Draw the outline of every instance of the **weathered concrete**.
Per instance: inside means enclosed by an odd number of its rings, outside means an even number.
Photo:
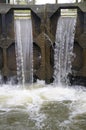
[[[6,3],[6,0],[0,0],[0,3]]]
[[[33,34],[33,53],[34,73],[34,77],[37,78],[44,80],[48,83],[51,83],[49,82],[53,81],[54,59],[53,57],[54,53],[53,47],[55,42],[56,28],[58,19],[60,15],[60,9],[77,9],[77,19],[76,30],[74,46],[74,52],[76,55],[72,65],[72,69],[73,71],[72,76],[76,77],[78,76],[79,77],[86,78],[86,2],[82,3],[68,4],[56,4],[36,5],[20,5],[0,4],[0,61],[1,59],[0,65],[0,69],[3,76],[6,77],[16,76],[16,64],[15,45],[14,26],[14,10],[26,10],[30,9],[31,11],[32,22]]]

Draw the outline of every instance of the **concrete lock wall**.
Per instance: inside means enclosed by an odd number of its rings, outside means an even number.
[[[14,26],[14,10],[31,10],[32,25],[33,31],[33,64],[34,80],[37,78],[41,80],[45,80],[47,84],[48,83],[53,82],[54,60],[54,52],[53,47],[55,42],[56,28],[58,19],[60,15],[60,10],[63,9],[77,9],[77,18],[76,31],[74,43],[74,53],[77,55],[72,63],[72,74],[70,75],[70,79],[71,83],[73,83],[80,84],[82,81],[82,84],[85,84],[86,74],[86,3],[77,3],[75,4],[56,4],[36,5],[18,5],[0,4],[0,67],[1,73],[3,77],[8,78],[12,76],[16,76],[17,72],[16,67],[16,62],[15,45]],[[37,57],[41,56],[41,58],[40,59]]]

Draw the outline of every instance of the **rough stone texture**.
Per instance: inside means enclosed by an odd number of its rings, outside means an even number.
[[[3,52],[1,46],[0,49],[0,71],[3,67]]]
[[[80,45],[83,49],[86,48],[86,32],[84,32],[84,33],[80,35],[79,39],[79,43]]]
[[[86,77],[86,48],[84,48],[83,51],[83,62],[82,67],[78,73],[78,76]]]
[[[1,22],[0,23],[1,27],[0,25],[1,29],[0,27],[0,47],[2,48],[3,62],[2,60],[3,64],[3,67],[1,69],[1,73],[3,76],[4,77],[10,77],[12,75],[16,75],[16,62],[15,57],[15,52],[11,49],[9,49],[15,41],[14,38],[14,30],[13,17],[13,13],[11,9],[10,12],[7,13],[7,14],[3,12],[0,16],[1,16],[0,19]],[[9,67],[9,64],[13,65],[12,66],[13,68],[15,68],[15,69],[12,69]],[[10,57],[9,55],[10,52]],[[15,67],[14,67],[13,66],[15,66]]]
[[[14,18],[13,13],[15,9],[22,9],[22,10],[26,9],[30,9],[31,11],[32,24],[33,32],[33,60],[34,66],[33,64],[34,74],[34,78],[38,78],[42,80],[44,80],[48,83],[52,82],[53,76],[54,67],[53,69],[54,62],[54,58],[53,57],[54,53],[53,48],[55,41],[56,28],[58,19],[60,15],[60,9],[67,9],[65,8],[71,9],[75,9],[75,7],[78,11],[77,21],[76,30],[75,40],[74,47],[74,52],[76,55],[76,57],[73,62],[72,67],[73,71],[72,75],[77,77],[78,76],[82,77],[86,77],[86,1],[85,3],[65,4],[56,4],[36,5],[10,5],[0,4],[0,61],[1,59],[0,65],[0,69],[3,76],[8,77],[12,76],[16,76],[16,64],[15,45],[14,26]]]
[[[82,59],[83,59],[82,63],[82,67],[81,70],[76,74],[83,77],[86,77],[86,12],[84,12],[83,15],[80,15],[81,19],[80,18],[81,22],[81,26],[82,30],[80,34],[79,36],[78,34],[78,39],[77,40],[79,44],[83,50],[83,55]]]
[[[77,75],[75,74],[78,73],[82,67],[83,63],[83,50],[80,45],[76,42],[75,41],[73,51],[74,55],[73,58],[72,67],[73,75]]]
[[[79,41],[80,36],[83,32],[83,30],[84,26],[83,28],[84,22],[84,14],[79,8],[77,11],[77,17],[76,28],[75,39],[78,43]]]

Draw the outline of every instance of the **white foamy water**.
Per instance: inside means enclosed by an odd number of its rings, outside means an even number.
[[[4,120],[2,121],[12,118],[14,122],[15,123],[19,122],[21,128],[17,126],[16,126],[18,130],[23,130],[23,127],[24,127],[27,126],[27,128],[24,129],[26,130],[30,128],[25,123],[25,126],[23,126],[22,121],[24,121],[23,116],[27,117],[26,116],[21,114],[27,113],[25,114],[29,117],[27,119],[28,123],[31,121],[35,123],[34,127],[33,129],[33,125],[31,126],[31,130],[35,130],[35,129],[40,130],[44,130],[44,128],[47,130],[52,128],[54,122],[56,126],[53,127],[53,129],[56,128],[58,128],[58,130],[61,130],[63,127],[69,130],[71,130],[72,124],[75,130],[75,127],[74,123],[77,122],[79,126],[80,123],[78,119],[76,118],[81,115],[82,115],[81,121],[85,121],[84,117],[86,113],[86,88],[85,88],[81,86],[64,86],[60,85],[54,86],[53,84],[51,85],[44,85],[46,84],[42,81],[39,81],[39,82],[32,85],[28,85],[24,87],[26,88],[20,89],[23,87],[18,86],[6,85],[2,85],[0,88],[0,117]],[[14,115],[15,115],[17,119],[18,118],[20,119],[16,122]],[[9,128],[10,127],[7,121],[6,120],[6,124]],[[14,130],[15,126],[12,124],[10,124],[13,128]],[[5,128],[3,127],[4,121],[1,126],[3,126],[0,128]],[[18,116],[22,117],[21,118],[17,117]],[[60,118],[59,116],[60,113]],[[5,117],[6,119],[3,118]],[[78,130],[78,128],[76,129],[77,130]]]
[[[33,107],[36,106],[37,106],[36,109],[39,110],[45,102],[53,102],[51,101],[59,102],[70,101],[69,108],[71,110],[71,114],[75,115],[76,114],[80,114],[86,112],[86,89],[82,87],[77,86],[71,87],[55,86],[55,87],[52,85],[47,85],[38,83],[31,86],[28,86],[27,85],[26,89],[21,89],[17,87],[17,88],[10,85],[2,85],[0,88],[0,109],[9,110],[16,108],[16,109],[20,106],[21,109],[23,107],[26,111],[32,109],[33,112],[35,108]],[[29,88],[28,90],[27,87]]]

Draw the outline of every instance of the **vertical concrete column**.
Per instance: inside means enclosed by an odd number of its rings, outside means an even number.
[[[50,82],[52,75],[52,69],[50,63],[50,47],[49,43],[45,43],[48,44],[46,46],[46,50],[45,48],[46,52],[46,67],[45,71],[46,75],[46,82],[49,83],[50,83]]]
[[[8,71],[7,62],[7,57],[6,48],[3,48],[3,56],[4,64],[3,71],[3,75],[6,76],[8,75]]]
[[[6,0],[0,0],[0,3],[6,3]]]
[[[78,3],[78,0],[76,0],[76,3]]]
[[[45,80],[45,39],[44,32],[42,32],[38,37],[36,40],[41,50],[41,64],[39,69],[36,74],[37,74],[37,75],[40,79]]]
[[[86,76],[86,48],[84,48],[83,51],[83,62],[82,75],[85,76]]]
[[[40,25],[41,33],[38,37],[37,40],[37,44],[38,42],[41,49],[41,65],[38,72],[37,73],[38,77],[43,80],[45,80],[45,36],[44,35],[45,31],[44,18],[41,20],[41,27]]]
[[[86,76],[86,13],[84,13],[84,32],[82,36],[82,40],[84,44],[83,49],[83,65],[82,72],[83,76]]]
[[[46,30],[45,43],[46,43],[45,46],[45,55],[46,53],[45,58],[46,62],[45,63],[45,68],[46,78],[46,82],[49,83],[50,83],[50,82],[52,75],[52,68],[50,62],[50,51],[52,44],[53,46],[54,40],[54,39],[51,33],[50,32],[50,20],[48,17],[46,20]]]
[[[2,14],[2,34],[5,38],[6,36],[6,25],[5,14]]]
[[[83,49],[83,64],[82,68],[79,73],[81,77],[82,76],[86,76],[86,13],[84,13],[84,19],[83,32],[80,37],[79,39],[79,43],[80,45]]]
[[[56,5],[58,2],[58,0],[55,0]]]
[[[3,76],[7,76],[8,75],[8,71],[7,62],[7,54],[6,49],[8,48],[3,48],[3,60],[4,64],[3,71]]]
[[[41,69],[42,79],[46,80],[45,79],[45,39],[44,41],[43,39],[43,43],[41,47],[41,58],[42,56],[41,61]],[[42,38],[44,39],[44,37]],[[40,76],[41,78],[41,75]]]
[[[84,13],[84,33],[86,33],[86,13]]]

